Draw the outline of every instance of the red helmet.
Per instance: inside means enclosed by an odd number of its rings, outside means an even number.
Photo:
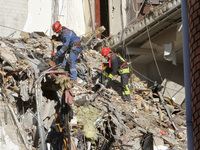
[[[61,30],[61,25],[59,21],[55,22],[52,26],[53,31],[57,33]]]
[[[104,57],[108,55],[111,51],[108,47],[104,47],[101,52],[102,53],[102,57],[103,55]]]

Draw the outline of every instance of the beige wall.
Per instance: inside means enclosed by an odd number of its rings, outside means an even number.
[[[92,31],[92,26],[90,13],[88,0],[87,1],[83,0],[82,0],[83,2],[83,6],[84,16],[85,30],[86,35],[87,33],[91,33]],[[94,13],[95,13],[94,9],[94,5],[92,9],[91,8],[92,15],[93,17],[94,18]],[[93,24],[95,20],[93,19]],[[92,5],[91,2],[90,4]]]
[[[122,30],[121,17],[120,2],[121,1],[115,1],[109,0],[109,5],[108,3],[109,11],[109,16],[110,28],[109,26],[110,30],[110,36],[115,35],[120,31]]]
[[[15,32],[13,38],[17,38],[20,36],[20,32],[23,31],[29,32],[40,31],[44,32],[48,35],[50,34],[51,16],[51,1],[47,0],[21,0],[15,1],[17,0],[0,0],[1,3],[0,8],[0,36],[5,37],[9,35],[14,32]]]
[[[117,1],[109,0],[109,11],[110,29],[110,36],[118,34],[122,29],[127,27],[129,22],[135,18],[137,9],[136,2],[131,0],[124,0]],[[134,4],[132,3],[133,1],[134,3]],[[121,1],[121,3],[119,2]],[[121,7],[122,5],[122,9]]]
[[[17,38],[20,36],[20,31],[31,32],[38,31],[43,32],[47,35],[52,35],[53,33],[51,27],[54,21],[59,20],[62,24],[71,29],[75,31],[77,35],[81,35],[85,33],[87,29],[86,27],[88,22],[89,14],[87,10],[83,10],[83,5],[82,0],[74,0],[72,1],[64,0],[20,0],[16,1],[16,0],[0,0],[1,3],[0,8],[0,36],[4,37],[9,35],[15,31],[14,37]],[[88,14],[88,15],[84,16],[84,11]],[[6,5],[4,6],[5,2],[6,1]],[[87,5],[89,4],[84,4]]]
[[[11,34],[11,33],[15,32],[14,37],[19,36],[20,32],[19,30],[23,30],[23,28],[26,22],[28,9],[28,1],[26,0],[17,0],[19,1],[13,0],[0,0],[0,35],[1,37],[5,37]]]
[[[63,25],[72,30],[79,36],[84,34],[85,32],[85,22],[84,17],[83,4],[82,0],[70,0],[72,1],[66,0],[59,0],[59,13],[58,18],[59,20],[62,24]]]

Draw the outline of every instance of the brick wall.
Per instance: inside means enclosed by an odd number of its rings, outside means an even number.
[[[191,83],[192,99],[193,127],[194,144],[194,148],[195,150],[200,149],[200,1],[198,0],[188,0],[188,9],[189,29],[189,46],[190,52],[191,72]]]
[[[13,28],[17,29],[22,30],[26,22],[28,9],[28,1],[26,0],[0,0],[0,36],[4,37],[9,35],[15,31],[14,29],[10,29]],[[20,32],[18,32],[20,31],[16,32],[15,36],[18,36]],[[7,27],[4,27],[5,26]],[[8,27],[10,28],[7,28]]]
[[[95,30],[99,28],[101,26],[100,13],[100,0],[95,0]],[[101,38],[101,35],[97,35],[98,38]]]
[[[149,13],[150,10],[151,9],[151,6],[147,4],[145,4],[142,6],[142,3],[138,3],[138,12],[140,10],[140,12],[138,16],[138,19],[141,19],[146,14]],[[157,4],[152,4],[152,6],[154,8],[158,6]],[[140,10],[140,8],[142,9]],[[142,8],[141,8],[142,7]]]

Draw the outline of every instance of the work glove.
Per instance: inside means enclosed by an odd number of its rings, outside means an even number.
[[[52,56],[56,56],[56,53],[54,52],[52,52]]]
[[[53,56],[52,54],[52,58],[51,58],[53,62],[57,65],[59,64],[59,59],[57,55]]]
[[[107,87],[108,79],[107,79],[106,80],[105,79],[103,83],[105,87]]]
[[[51,40],[55,40],[57,38],[56,35],[52,35],[52,36]]]
[[[104,82],[104,84],[107,84],[108,83],[108,79],[107,78]]]

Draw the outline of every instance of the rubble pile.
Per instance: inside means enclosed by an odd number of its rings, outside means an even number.
[[[22,138],[27,149],[46,149],[46,147],[54,147],[60,145],[67,145],[67,149],[78,150],[101,149],[99,150],[114,149],[135,150],[153,147],[157,150],[162,149],[171,149],[176,150],[183,149],[187,149],[187,141],[185,111],[181,106],[173,102],[171,98],[163,96],[159,86],[155,84],[154,88],[149,88],[145,82],[141,81],[135,74],[131,73],[129,84],[131,88],[131,102],[125,102],[121,99],[120,76],[115,76],[112,82],[106,87],[99,83],[98,80],[102,70],[102,64],[106,61],[96,49],[84,48],[77,61],[77,65],[78,79],[76,84],[72,85],[68,76],[68,73],[51,64],[52,43],[49,37],[40,33],[33,32],[29,38],[25,37],[17,39],[0,39],[0,71],[1,95],[3,98],[13,110],[20,126]],[[62,43],[56,42],[55,47]],[[66,106],[64,102],[68,103]]]

